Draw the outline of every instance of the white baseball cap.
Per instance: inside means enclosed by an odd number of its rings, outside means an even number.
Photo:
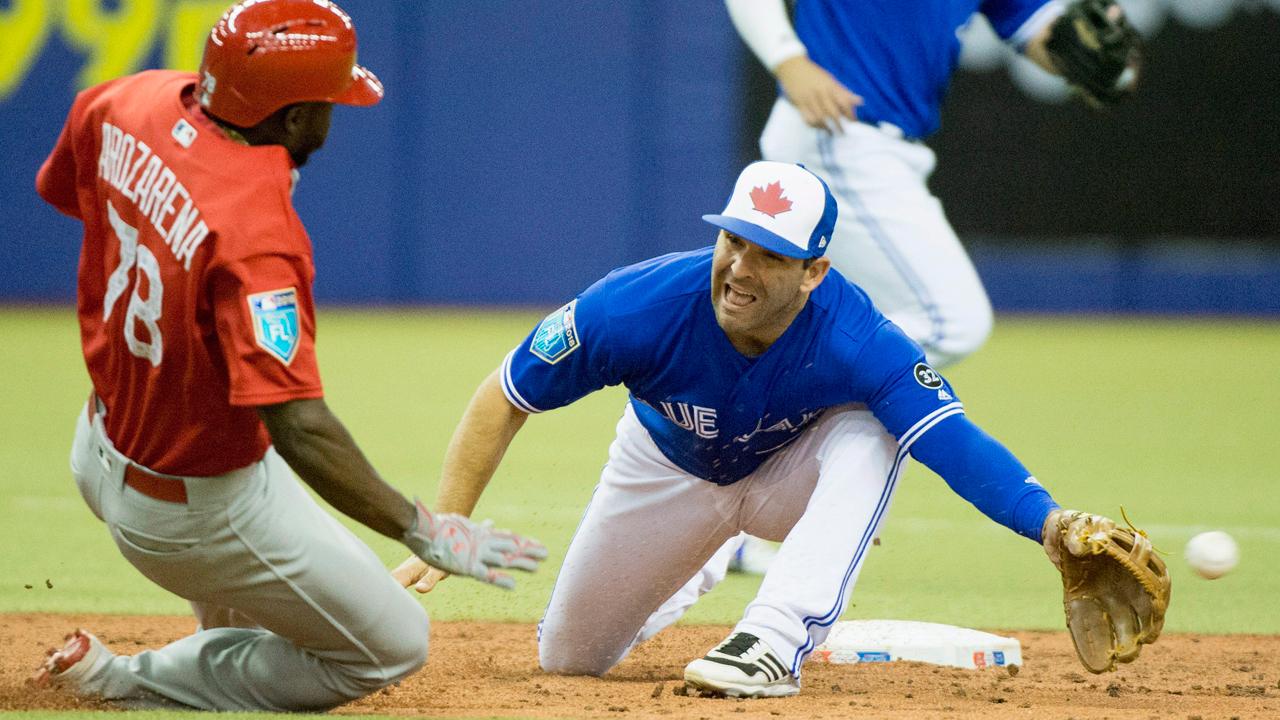
[[[704,215],[703,220],[773,252],[792,258],[807,259],[821,257],[828,247],[837,216],[837,204],[825,182],[802,165],[769,161],[758,161],[747,166],[739,176],[727,205],[722,213]]]

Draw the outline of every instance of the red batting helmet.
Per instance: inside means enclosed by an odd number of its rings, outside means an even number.
[[[362,106],[377,104],[383,96],[383,86],[374,74],[356,63],[357,36],[350,17],[329,0],[242,0],[226,11],[209,35],[200,69],[201,81],[200,102],[212,115],[240,127],[252,127],[282,107],[299,102],[326,102]]]

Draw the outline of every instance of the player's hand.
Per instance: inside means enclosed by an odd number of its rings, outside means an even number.
[[[1114,670],[1117,663],[1131,662],[1137,658],[1143,644],[1153,643],[1159,637],[1170,598],[1171,585],[1167,569],[1144,532],[1132,527],[1119,529],[1109,518],[1071,510],[1056,509],[1047,516],[1043,530],[1043,545],[1047,555],[1060,572],[1063,580],[1066,622],[1081,662],[1090,672],[1100,673]]]
[[[487,523],[476,523],[461,515],[431,512],[421,502],[416,501],[417,517],[414,525],[401,539],[414,554],[428,565],[450,573],[467,576],[507,589],[514,589],[515,578],[499,569],[535,570],[538,563],[547,557],[547,549],[538,541],[504,530],[495,530]]]
[[[416,584],[426,573],[430,566],[415,555],[411,555],[390,572],[394,579],[403,587],[408,588]]]
[[[415,555],[411,555],[392,571],[392,576],[402,587],[411,588],[420,593],[430,592],[440,581],[448,577],[449,573],[429,566]]]
[[[862,103],[862,98],[851,91],[825,70],[802,54],[783,61],[773,71],[780,84],[785,95],[797,108],[808,125],[842,135],[842,122],[856,120],[856,106]]]
[[[429,593],[441,581],[450,576],[448,572],[435,568],[429,568],[425,575],[415,584],[414,589],[420,593]]]

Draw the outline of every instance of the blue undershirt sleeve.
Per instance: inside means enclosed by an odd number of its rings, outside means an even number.
[[[1049,494],[1010,451],[963,415],[954,415],[943,420],[910,444],[910,454],[944,479],[952,490],[993,520],[1021,535],[1039,542],[1044,521],[1050,512],[1058,506]]]

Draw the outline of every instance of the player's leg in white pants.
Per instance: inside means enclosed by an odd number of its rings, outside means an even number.
[[[628,405],[617,427],[617,436],[609,450],[609,458],[582,520],[570,544],[539,630],[539,657],[542,668],[552,673],[601,675],[626,656],[645,621],[675,590],[685,583],[726,540],[737,533],[735,507],[741,488],[718,486],[685,473],[661,454]]]
[[[318,711],[358,698],[410,675],[426,661],[428,624],[424,609],[394,581],[374,553],[311,498],[274,451],[254,466],[216,478],[187,478],[187,504],[170,503],[144,496],[122,482],[124,462],[101,431],[101,421],[81,414],[72,453],[72,471],[83,496],[98,517],[104,520],[123,555],[150,580],[193,603],[203,624],[237,624],[257,627],[209,627],[155,651],[115,657],[79,689],[109,699],[145,699],[158,696],[197,708],[217,710]]]
[[[742,532],[721,546],[702,567],[646,620],[634,643],[637,645],[649,639],[667,627],[673,624],[704,594],[710,591],[725,578],[734,555],[748,536]]]
[[[897,444],[867,410],[835,408],[749,477],[724,488],[686,474],[666,461],[628,410],[622,421],[601,481],[566,558],[542,627],[539,652],[544,669],[554,672],[600,674],[622,659],[631,647],[679,617],[684,608],[670,602],[677,590],[707,589],[723,578],[729,556],[724,541],[741,530],[783,542],[778,556],[738,628],[761,637],[796,667],[821,639],[846,605],[873,530],[889,506],[896,477]],[[600,596],[602,587],[609,587],[607,602]]]
[[[855,122],[843,122],[844,134],[836,135],[809,127],[789,100],[778,99],[760,139],[764,159],[801,163],[824,179],[839,202],[839,216],[828,254],[835,268],[866,291],[879,309],[924,348],[931,364],[938,368],[957,361],[980,348],[990,333],[993,319],[990,301],[968,255],[950,225],[937,198],[931,194],[926,184],[937,159],[926,145],[897,138],[891,130]]]
[[[894,439],[868,409],[834,409],[791,448],[760,469],[765,475],[750,494],[743,530],[768,539],[786,533],[778,555],[734,631],[755,634],[775,650],[798,678],[803,660],[825,639],[832,625],[844,611],[875,534],[888,511],[905,458]]]

